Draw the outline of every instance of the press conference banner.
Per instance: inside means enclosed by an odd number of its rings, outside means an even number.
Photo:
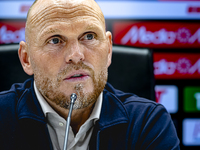
[[[126,45],[137,47],[159,48],[200,48],[200,23],[187,22],[161,21],[125,21],[123,22],[115,22],[113,26],[113,34],[114,42],[115,44]]]
[[[200,2],[198,1],[160,1],[148,0],[150,1],[140,0],[136,1],[132,0],[127,1],[121,0],[97,0],[97,2],[102,10],[104,15],[106,19],[192,19],[196,20],[196,19],[200,20],[200,15],[199,17],[200,12],[198,11],[200,7]],[[20,1],[16,0],[14,1],[4,0],[6,1],[1,0],[0,3],[0,19],[26,19],[26,15],[29,8],[32,4],[34,0],[26,0]]]
[[[25,41],[25,21],[2,21],[4,22],[0,22],[0,44],[6,44],[15,43],[19,43],[21,41]]]
[[[154,74],[156,79],[200,79],[200,53],[154,53],[154,64],[153,62],[154,68]]]

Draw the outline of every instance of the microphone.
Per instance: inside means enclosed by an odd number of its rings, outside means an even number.
[[[66,129],[64,143],[63,150],[67,150],[67,145],[68,139],[69,129],[70,125],[71,115],[73,108],[74,103],[77,98],[77,95],[74,93],[72,93],[70,98],[70,100],[71,98],[69,111],[66,123]]]

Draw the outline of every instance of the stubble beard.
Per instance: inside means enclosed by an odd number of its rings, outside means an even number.
[[[88,66],[86,65],[81,61],[76,64],[71,64],[66,68],[65,68],[58,73],[57,78],[53,79],[48,78],[50,77],[45,76],[43,71],[39,70],[35,67],[34,68],[34,79],[36,83],[36,85],[38,89],[45,99],[47,99],[53,102],[57,105],[63,108],[68,109],[69,109],[70,101],[70,95],[66,96],[63,92],[59,91],[59,89],[60,85],[64,78],[67,72],[71,71],[72,70],[77,70],[81,69],[89,71],[93,82],[93,91],[89,93],[84,92],[84,86],[82,83],[78,83],[73,87],[66,87],[69,88],[73,88],[75,92],[77,95],[77,100],[75,101],[73,109],[79,109],[84,108],[95,102],[104,88],[107,81],[107,75],[108,77],[107,68],[103,68],[98,75],[95,75],[94,71]]]

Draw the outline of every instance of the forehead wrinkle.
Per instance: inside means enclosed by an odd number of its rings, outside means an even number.
[[[90,24],[84,29],[87,30],[93,30],[99,28],[99,27],[95,25],[95,22],[94,24]]]
[[[41,32],[39,37],[45,37],[47,35],[59,34],[64,35],[63,30],[59,28],[55,28],[54,26],[54,28],[50,27],[50,28],[47,27],[46,29],[45,25],[43,28],[42,26],[42,32]],[[96,30],[94,31],[101,30],[103,29],[99,27],[97,23],[93,22],[92,24],[88,24],[82,29],[85,31],[90,30],[88,31],[92,30]],[[74,31],[76,31],[78,28],[72,26],[72,24],[70,24],[70,28]],[[64,21],[63,23],[65,23]],[[80,23],[81,25],[81,22]]]
[[[58,5],[52,5],[48,7],[47,7],[44,9],[33,15],[30,20],[30,24],[33,25],[35,24],[36,27],[40,25],[41,26],[43,26],[49,19],[53,21],[57,21],[66,19],[70,19],[75,18],[81,16],[89,16],[94,17],[98,20],[105,25],[105,23],[104,19],[103,14],[98,12],[92,8],[86,5],[80,5],[68,8],[64,7],[62,6],[64,5],[59,5],[59,8]]]
[[[60,33],[61,31],[59,29],[55,29],[49,28],[51,29],[48,29],[42,33],[42,37],[43,36],[56,33]]]

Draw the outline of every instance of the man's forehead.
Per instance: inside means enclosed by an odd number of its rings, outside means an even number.
[[[78,22],[81,20],[86,21],[86,24],[84,24],[84,27],[87,23],[87,19],[92,20],[94,20],[92,22],[97,25],[100,30],[101,27],[101,30],[105,31],[105,20],[102,12],[100,8],[94,0],[37,0],[34,4],[29,11],[29,12],[27,17],[25,37],[26,35],[26,41],[29,41],[28,40],[32,34],[36,35],[36,34],[40,33],[49,27],[55,24],[64,23],[73,25],[75,23],[73,22]],[[55,32],[50,30],[46,32]]]
[[[100,9],[94,0],[38,0],[31,9],[31,10],[27,19],[27,21],[31,23],[32,24],[39,23],[46,19],[55,18],[73,18],[79,16],[92,16],[96,18],[101,21],[104,25],[104,17]]]
[[[52,6],[57,7],[55,6],[59,7],[61,6],[69,9],[74,7],[81,6],[86,6],[96,9],[98,9],[98,6],[94,0],[36,0],[33,7],[31,11],[32,12],[31,14],[33,15],[39,11]]]
[[[73,25],[69,23],[70,24],[65,23],[61,24],[63,23],[59,23],[57,24],[55,23],[51,25],[46,25],[44,29],[41,30],[40,34],[41,38],[43,36],[53,35],[56,34],[63,35],[69,33],[69,30],[73,32],[75,34],[80,34],[81,32],[92,31],[98,32],[99,31],[104,32],[104,28],[101,27],[103,26],[98,26],[100,25],[96,22],[81,21],[77,21],[77,22],[73,24]]]
[[[91,4],[96,1],[92,0],[35,0],[35,5],[37,3],[41,5],[42,4],[63,4],[74,5],[83,3],[86,4]]]

